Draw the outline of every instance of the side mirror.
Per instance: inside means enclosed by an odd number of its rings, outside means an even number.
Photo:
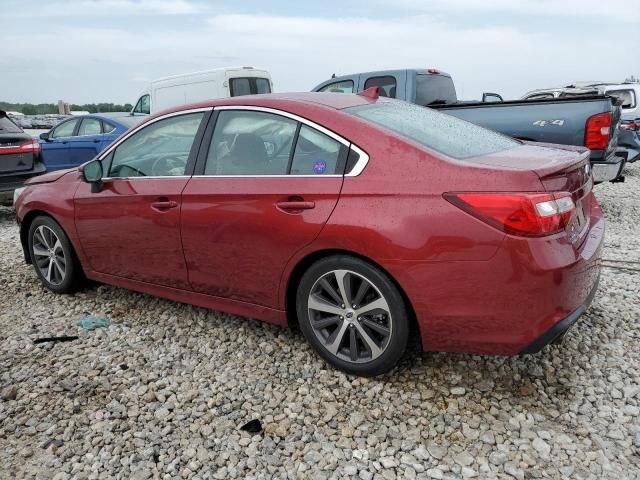
[[[81,173],[84,181],[92,184],[92,192],[96,193],[102,190],[103,184],[102,180],[103,172],[102,163],[98,160],[94,160],[81,167]]]
[[[46,141],[49,141],[49,138],[50,132],[44,132],[40,134],[39,138]]]
[[[485,92],[482,96],[482,102],[490,102],[488,103],[497,102],[502,102],[503,100],[502,96],[496,93]]]

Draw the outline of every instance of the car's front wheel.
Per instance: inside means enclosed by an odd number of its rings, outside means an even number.
[[[375,266],[358,258],[342,254],[322,259],[313,264],[303,275],[297,291],[296,304],[299,325],[306,338],[321,356],[334,366],[348,373],[366,376],[372,376],[387,372],[393,367],[405,352],[409,330],[409,321],[404,300],[398,289],[385,273]]]
[[[59,224],[51,218],[46,216],[39,216],[33,220],[29,228],[28,241],[29,253],[37,275],[46,288],[56,293],[68,293],[73,291],[77,286],[82,275],[81,270],[78,265],[71,243]]]

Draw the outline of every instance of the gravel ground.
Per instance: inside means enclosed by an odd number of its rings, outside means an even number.
[[[95,286],[73,296],[58,296],[43,290],[31,268],[22,262],[17,229],[10,209],[0,209],[0,344],[0,478],[334,478],[391,479],[395,478],[640,479],[640,352],[638,348],[640,308],[640,168],[639,164],[629,170],[626,183],[597,186],[597,193],[608,218],[606,265],[594,304],[561,346],[552,346],[539,355],[519,358],[489,357],[455,354],[413,354],[392,373],[377,379],[352,378],[329,368],[309,348],[299,333],[238,317],[179,304],[107,286]],[[109,316],[114,323],[109,327],[86,332],[76,324],[86,313]],[[71,342],[34,344],[34,338],[76,334],[79,338]],[[241,425],[258,418],[265,430],[254,435],[240,430]]]

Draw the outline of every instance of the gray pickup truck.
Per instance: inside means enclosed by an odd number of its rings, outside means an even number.
[[[483,94],[483,102],[463,102],[458,100],[454,84],[450,75],[435,69],[406,69],[359,73],[332,78],[316,86],[312,91],[346,93],[356,93],[376,86],[380,95],[397,99],[436,109],[451,115],[519,139],[540,142],[584,146],[591,149],[591,160],[595,182],[614,181],[623,181],[622,172],[625,161],[617,146],[620,120],[620,109],[615,98],[599,95],[576,98],[504,101],[496,94]]]

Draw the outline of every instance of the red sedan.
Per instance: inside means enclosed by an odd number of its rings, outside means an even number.
[[[84,278],[282,325],[297,324],[316,351],[333,365],[350,373],[370,376],[390,370],[403,354],[410,336],[418,334],[424,350],[514,355],[535,352],[564,334],[588,306],[597,287],[604,230],[603,213],[593,194],[587,149],[523,143],[429,109],[383,98],[370,91],[357,95],[322,93],[252,96],[206,102],[162,113],[135,127],[84,167],[35,177],[17,196],[16,209],[25,256],[46,288],[63,294],[77,287]]]

